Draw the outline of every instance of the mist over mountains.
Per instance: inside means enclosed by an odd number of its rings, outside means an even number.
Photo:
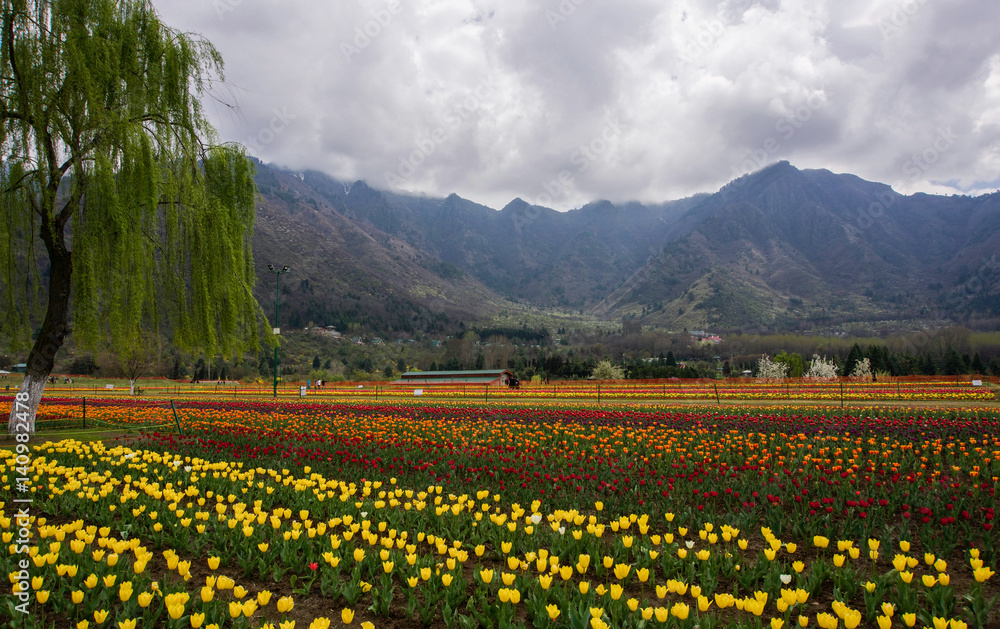
[[[445,331],[468,322],[485,322],[529,308],[611,320],[631,319],[664,328],[758,331],[809,331],[856,323],[903,331],[928,322],[965,322],[1000,317],[997,251],[1000,244],[1000,193],[975,197],[896,194],[889,186],[823,170],[802,170],[783,161],[736,180],[716,192],[658,204],[595,202],[573,211],[559,212],[515,199],[498,211],[452,194],[444,199],[405,195],[372,189],[364,181],[340,182],[316,171],[293,172],[258,164],[260,194],[254,245],[258,268],[257,296],[266,313],[274,301],[274,287],[265,264],[290,265],[294,271],[282,282],[282,315],[293,326],[315,324],[399,334]]]

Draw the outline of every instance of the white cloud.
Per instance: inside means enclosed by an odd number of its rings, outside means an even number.
[[[1000,5],[982,0],[943,3],[918,0],[783,2],[776,0],[679,1],[499,0],[351,0],[329,4],[268,0],[154,0],[168,25],[205,35],[225,56],[228,82],[215,96],[239,107],[238,114],[219,102],[205,105],[224,138],[247,143],[262,160],[295,168],[316,168],[342,179],[363,178],[376,187],[387,187],[386,172],[398,189],[443,196],[453,192],[499,209],[516,195],[564,210],[596,199],[660,201],[717,188],[756,163],[787,159],[799,167],[822,167],[885,182],[905,191],[978,190],[996,179],[1000,158],[1000,61],[991,44],[1000,20]]]

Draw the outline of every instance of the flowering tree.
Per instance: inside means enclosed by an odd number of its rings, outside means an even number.
[[[821,358],[819,355],[814,354],[810,363],[809,368],[803,377],[820,380],[832,380],[837,377],[838,371],[832,360],[828,361],[825,356]]]
[[[757,378],[768,379],[784,379],[787,375],[788,366],[787,363],[773,361],[766,355],[762,355],[757,364]]]
[[[872,375],[870,361],[867,357],[858,361],[855,365],[851,373],[851,377],[865,381],[871,381]]]
[[[598,362],[592,373],[592,379],[607,380],[624,379],[625,375],[624,370],[620,367],[614,365],[608,360]]]

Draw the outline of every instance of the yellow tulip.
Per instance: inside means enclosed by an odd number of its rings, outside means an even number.
[[[877,616],[877,622],[880,629],[890,629],[891,625],[891,617],[885,615]]]
[[[489,569],[484,569],[480,568],[480,578],[484,584],[491,584],[494,574],[493,570]]]
[[[848,629],[855,629],[859,625],[862,618],[861,613],[855,610],[851,610],[845,613],[844,620],[845,627]]]
[[[549,617],[553,621],[557,619],[561,612],[558,606],[554,604],[550,604],[546,606],[546,610]]]
[[[771,629],[781,629],[784,623],[784,620],[780,618],[771,618],[770,625]]]
[[[904,623],[907,627],[914,627],[916,620],[916,613],[903,613],[902,616]]]
[[[678,602],[672,606],[670,611],[672,615],[682,620],[686,620],[689,614],[690,609],[688,605],[684,603]]]
[[[623,591],[623,587],[615,582],[610,585],[610,591],[612,599],[617,601],[621,598]]]
[[[341,618],[344,624],[349,624],[353,621],[355,613],[352,609],[344,608],[341,612]]]
[[[94,610],[94,619],[97,624],[103,624],[105,621],[109,613],[107,610]]]
[[[286,613],[292,610],[294,606],[293,598],[289,596],[285,596],[278,599],[276,603],[276,608],[279,613]]]
[[[208,565],[211,571],[217,570],[219,566],[221,561],[221,557],[208,557]]]
[[[205,613],[193,613],[190,617],[189,621],[192,629],[199,629],[203,625],[205,618]]]

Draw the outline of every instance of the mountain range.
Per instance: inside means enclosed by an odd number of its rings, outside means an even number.
[[[598,321],[632,320],[663,328],[759,331],[809,331],[853,324],[897,328],[1000,317],[997,251],[1000,244],[1000,193],[978,196],[901,195],[886,185],[824,170],[801,170],[784,161],[733,181],[716,192],[658,204],[596,202],[564,213],[515,199],[499,211],[452,194],[442,199],[376,190],[362,181],[342,182],[316,171],[294,172],[258,163],[259,200],[254,245],[258,269],[257,298],[267,313],[274,303],[274,284],[266,271],[266,263],[293,268],[282,282],[282,318],[294,326],[313,324],[386,333],[439,332],[469,323],[516,321],[520,313],[541,312]]]

